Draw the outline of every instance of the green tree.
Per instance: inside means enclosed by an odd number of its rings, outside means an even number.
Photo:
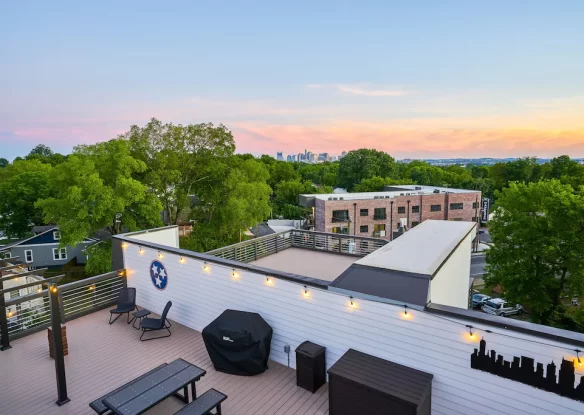
[[[145,127],[132,126],[129,131],[119,137],[130,142],[132,156],[144,163],[148,167],[137,176],[153,190],[162,203],[169,223],[176,224],[182,212],[192,207],[191,195],[198,195],[201,189],[207,186],[212,180],[214,165],[223,162],[232,155],[235,149],[235,145],[232,134],[222,124],[216,127],[210,123],[204,124],[174,125],[170,123],[164,124],[153,118]]]
[[[30,151],[28,155],[31,156],[35,155],[47,157],[52,156],[53,152],[51,148],[43,144],[39,144]]]
[[[198,193],[199,201],[192,211],[192,216],[196,223],[190,238],[201,238],[207,242],[183,241],[183,246],[203,246],[206,250],[230,244],[239,240],[241,234],[250,227],[266,219],[270,213],[269,200],[273,190],[266,183],[269,176],[268,170],[263,163],[254,159],[243,159],[236,156],[232,156],[223,162],[218,162],[213,165],[212,180],[202,187]]]
[[[112,271],[112,246],[111,241],[104,241],[88,246],[86,249],[87,262],[85,266],[85,273],[87,277],[104,274]]]
[[[383,191],[386,185],[395,185],[414,184],[412,180],[399,179],[385,178],[377,176],[371,177],[373,178],[364,179],[358,184],[354,187],[353,192],[374,192]]]
[[[112,234],[157,226],[161,224],[160,214],[163,207],[154,194],[134,176],[146,171],[145,163],[132,157],[128,141],[115,139],[93,145],[78,146],[65,162],[53,168],[49,177],[49,186],[54,196],[38,200],[34,206],[42,209],[45,222],[58,224],[62,234],[61,243],[65,245],[75,245],[98,230],[105,229]]]
[[[309,181],[291,180],[278,183],[275,190],[275,196],[272,202],[274,214],[282,216],[289,219],[295,219],[305,217],[307,213],[311,210],[298,205],[300,194],[320,194],[331,193],[333,189],[329,186],[324,186],[318,187],[314,185]]]
[[[549,170],[548,177],[559,180],[563,183],[572,185],[575,189],[583,185],[584,185],[584,165],[579,164],[577,161],[571,160],[569,156],[563,155],[552,159],[549,164]]]
[[[507,300],[513,303],[521,303],[529,306],[534,322],[553,325],[561,315],[563,307],[561,301],[563,295],[582,295],[584,291],[584,258],[581,254],[584,250],[584,196],[575,194],[571,186],[563,184],[555,180],[527,184],[510,182],[509,187],[497,193],[497,207],[494,219],[489,222],[493,246],[487,252],[486,284],[493,286],[500,284],[504,289]]]
[[[4,168],[10,165],[9,161],[5,158],[0,158],[0,168]]]
[[[50,197],[49,176],[52,167],[37,160],[20,160],[1,170],[0,175],[0,226],[9,236],[22,237],[29,233],[32,225],[40,225],[44,223],[41,209],[35,207],[35,202],[40,198]]]
[[[341,159],[338,172],[338,181],[340,186],[352,192],[355,185],[359,183],[364,179],[371,178],[375,176],[384,177],[397,178],[397,166],[395,161],[391,156],[386,153],[371,149],[359,149],[348,153]]]
[[[295,180],[300,178],[300,174],[295,170],[292,164],[287,162],[282,161],[278,161],[271,159],[275,161],[266,165],[270,176],[267,183],[270,187],[274,188],[279,183],[285,181]],[[265,163],[263,158],[260,160]]]

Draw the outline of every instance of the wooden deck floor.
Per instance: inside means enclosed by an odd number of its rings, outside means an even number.
[[[91,401],[164,362],[169,362],[180,357],[206,370],[207,374],[197,383],[197,390],[199,394],[213,387],[229,395],[222,408],[225,415],[234,414],[275,415],[284,414],[307,415],[328,413],[328,383],[314,394],[297,387],[294,370],[270,361],[270,369],[262,375],[251,377],[242,377],[216,372],[208,356],[200,333],[174,323],[171,337],[149,342],[139,342],[140,332],[127,325],[122,317],[112,325],[108,325],[109,311],[103,310],[67,323],[69,354],[65,359],[70,402],[59,408],[55,403],[57,397],[54,364],[48,353],[47,331],[43,331],[11,342],[12,349],[0,352],[0,371],[2,382],[0,389],[0,414],[18,415],[22,414],[65,415],[94,414],[87,404]],[[171,397],[148,412],[153,415],[174,413],[184,405],[177,398]]]

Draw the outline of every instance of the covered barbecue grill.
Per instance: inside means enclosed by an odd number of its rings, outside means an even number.
[[[273,330],[259,314],[233,310],[226,310],[216,319],[203,329],[202,336],[207,350],[216,370],[230,374],[250,376],[262,373],[268,368],[268,361]]]

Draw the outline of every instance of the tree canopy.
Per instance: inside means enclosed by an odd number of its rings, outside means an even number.
[[[49,185],[49,177],[52,167],[37,160],[19,160],[0,171],[0,226],[9,236],[22,237],[30,232],[32,226],[44,223],[41,209],[35,207],[35,202],[39,199],[50,197],[51,191]]]
[[[105,229],[114,235],[125,229],[131,231],[160,225],[161,204],[154,193],[150,192],[147,186],[139,181],[134,176],[147,170],[145,163],[131,156],[128,142],[120,139],[116,139],[92,145],[77,146],[65,162],[53,168],[49,176],[49,186],[52,196],[38,200],[34,206],[42,209],[44,218],[47,223],[54,223],[59,226],[62,236],[61,245],[75,245],[98,230]]]
[[[509,187],[497,193],[497,207],[494,219],[490,221],[489,230],[494,244],[487,252],[486,284],[491,286],[500,285],[504,288],[507,300],[513,303],[520,303],[529,305],[534,321],[545,324],[551,324],[559,318],[558,312],[562,309],[561,297],[566,296],[578,296],[584,294],[584,208],[584,196],[575,193],[573,188],[556,180],[547,180],[534,183],[510,183]]]
[[[143,182],[151,188],[158,197],[162,204],[170,224],[175,224],[183,211],[191,207],[191,195],[196,195],[212,181],[213,167],[214,163],[222,163],[234,153],[235,145],[232,134],[222,125],[215,127],[212,123],[203,124],[175,125],[171,123],[164,124],[153,118],[145,127],[132,126],[129,131],[119,137],[129,142],[132,156],[144,163],[146,167],[138,176]]]
[[[386,153],[372,149],[359,149],[348,153],[341,159],[338,170],[338,184],[342,187],[352,191],[355,185],[365,179],[371,178],[375,176],[383,177],[396,178],[397,170],[397,165],[394,159]]]

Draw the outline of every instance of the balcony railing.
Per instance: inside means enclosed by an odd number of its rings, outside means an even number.
[[[75,318],[115,304],[119,293],[120,289],[126,285],[125,274],[122,270],[109,273],[58,286],[59,288],[61,312],[65,322]],[[10,339],[15,339],[46,328],[50,326],[50,312],[48,290],[42,287],[42,281],[39,281],[38,292],[6,301],[6,310],[0,310],[0,312],[6,312],[8,319],[8,331]]]
[[[207,254],[231,260],[248,263],[292,247],[320,251],[324,251],[341,254],[362,257],[385,245],[388,241],[380,239],[351,235],[326,233],[294,229],[250,240],[207,252]]]

